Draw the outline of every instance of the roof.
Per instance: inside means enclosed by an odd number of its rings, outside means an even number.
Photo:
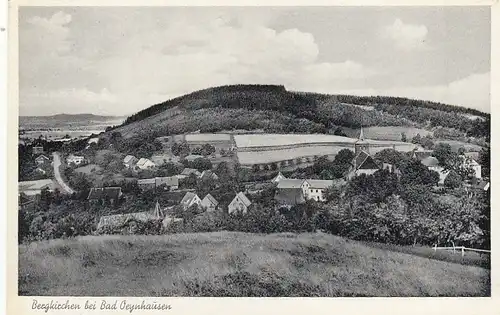
[[[235,198],[239,198],[243,203],[244,205],[248,207],[250,204],[251,206],[251,202],[246,196],[243,192],[239,192],[235,197]]]
[[[210,170],[206,170],[202,172],[200,176],[203,180],[214,179],[212,180],[217,180],[218,178],[217,174]]]
[[[20,191],[31,190],[40,190],[44,188],[54,189],[55,187],[55,182],[51,179],[42,179],[44,180],[26,181],[18,182],[18,187]]]
[[[146,179],[139,179],[137,182],[138,185],[155,184],[155,178],[150,178]]]
[[[204,158],[204,156],[200,155],[195,155],[191,154],[185,157],[185,159],[189,161],[193,161],[199,158]]]
[[[143,166],[147,164],[145,163],[155,164],[152,161],[146,158],[142,158],[135,164],[140,167],[141,166]]]
[[[428,167],[434,167],[439,165],[439,163],[438,159],[432,156],[427,156],[429,157],[425,158],[422,160],[421,161],[422,164]]]
[[[277,183],[284,179],[286,179],[286,178],[280,171],[272,180],[272,182]]]
[[[193,173],[197,175],[198,176],[202,174],[196,169],[188,168],[184,168],[184,169],[181,173],[181,175],[185,175],[188,176]]]
[[[37,160],[41,158],[48,160],[50,159],[46,156],[42,154],[41,154],[34,159]]]
[[[134,156],[132,155],[128,155],[124,158],[123,162],[124,160],[124,163],[130,163],[132,161],[138,159]]]
[[[208,194],[203,198],[202,203],[202,205],[207,207],[211,205],[216,206],[218,205],[218,201],[210,194]]]
[[[174,176],[170,177],[157,177],[155,178],[155,182],[156,186],[164,185],[164,184],[168,186],[178,186],[179,184],[179,182],[178,177]]]
[[[413,154],[415,158],[421,161],[426,158],[431,156],[431,155],[433,151],[431,150],[415,150]]]
[[[310,184],[310,188],[325,189],[334,185],[334,181],[332,180],[319,180],[307,179],[306,181]]]
[[[302,189],[294,188],[287,188],[285,189],[281,189],[277,191],[275,196],[274,199],[279,203],[289,205],[293,205],[305,203],[305,200]]]
[[[280,180],[277,187],[278,189],[295,188],[301,188],[302,185],[305,180],[303,179],[283,179],[281,180]]]
[[[196,197],[198,196],[195,193],[191,192],[187,192],[184,196],[181,201],[182,204],[187,204],[191,203],[192,200]]]
[[[121,193],[121,187],[104,187],[102,188],[91,188],[89,195],[87,199],[97,200],[104,199],[115,199],[115,200],[119,198]]]
[[[99,138],[97,137],[93,137],[95,138],[90,138],[87,143],[89,144],[93,143],[97,143],[99,142]]]

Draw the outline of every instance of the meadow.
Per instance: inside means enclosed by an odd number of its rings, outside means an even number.
[[[323,233],[305,233],[301,234],[285,233],[264,235],[222,231],[223,232],[150,236],[89,236],[72,239],[60,239],[19,245],[19,295],[119,296],[317,296],[332,297],[365,296],[490,296],[490,273],[489,269],[436,260],[370,246],[362,243]]]

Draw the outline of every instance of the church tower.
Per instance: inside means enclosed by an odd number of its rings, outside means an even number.
[[[360,132],[360,134],[358,139],[355,143],[354,145],[355,149],[355,156],[357,156],[361,151],[365,151],[366,153],[370,154],[369,149],[369,144],[366,140],[365,142],[362,126]]]

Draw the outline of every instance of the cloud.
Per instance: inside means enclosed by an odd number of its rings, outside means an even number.
[[[364,96],[377,95],[405,97],[424,100],[430,100],[447,104],[467,107],[490,113],[491,109],[490,100],[490,72],[485,73],[480,73],[471,75],[444,85],[413,87],[398,87],[387,89],[348,89],[339,91],[338,93],[360,95]]]
[[[404,51],[424,50],[430,48],[426,43],[426,39],[428,32],[428,28],[424,25],[406,24],[402,20],[398,18],[390,25],[383,28],[381,34],[382,38],[386,39],[391,40],[397,49]]]

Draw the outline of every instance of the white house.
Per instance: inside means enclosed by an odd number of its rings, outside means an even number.
[[[37,165],[41,165],[46,163],[50,161],[50,159],[46,156],[42,154],[43,155],[39,155],[36,159],[35,157],[35,161]]]
[[[135,156],[131,155],[128,155],[124,158],[123,162],[125,167],[128,168],[133,168],[138,161],[138,160]]]
[[[218,208],[217,207],[219,203],[218,202],[211,194],[207,194],[202,201],[202,205],[208,212],[213,211]]]
[[[482,178],[481,173],[481,165],[473,159],[469,157],[463,156],[460,157],[464,160],[463,161],[462,167],[466,169],[469,169],[473,171],[473,175],[475,178],[480,179]]]
[[[79,165],[84,162],[85,159],[84,156],[79,156],[71,154],[67,157],[67,164],[71,164],[74,163],[75,165]]]
[[[228,213],[232,213],[238,211],[239,211],[244,214],[248,212],[248,208],[251,204],[251,201],[247,198],[243,192],[239,192],[231,202],[228,206]]]
[[[306,196],[307,199],[311,199],[316,201],[320,201],[322,202],[326,201],[325,193],[328,188],[333,186],[335,181],[331,180],[313,180],[309,179],[307,180],[306,180],[309,184],[308,192]]]
[[[180,203],[183,207],[185,209],[187,209],[195,204],[199,206],[197,207],[202,207],[202,201],[198,196],[198,195],[192,192],[187,192],[183,198],[182,199]]]
[[[136,163],[136,167],[142,170],[144,170],[151,169],[155,167],[155,164],[150,160],[146,158],[142,158]]]

